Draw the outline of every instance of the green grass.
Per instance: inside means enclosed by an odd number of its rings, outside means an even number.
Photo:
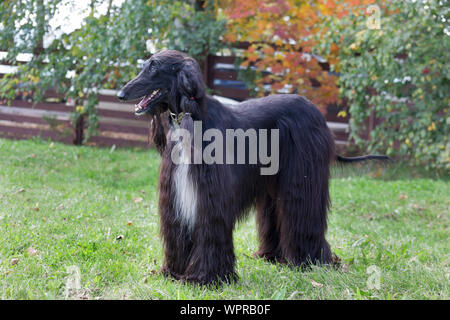
[[[39,140],[25,141],[0,140],[0,299],[64,299],[69,267],[75,266],[80,269],[82,289],[71,296],[95,299],[410,299],[449,299],[449,247],[448,214],[450,203],[450,186],[447,177],[431,178],[418,169],[397,165],[377,175],[375,170],[354,169],[336,170],[331,184],[332,204],[327,237],[333,249],[348,267],[347,271],[319,267],[301,271],[251,258],[250,254],[258,249],[253,216],[238,226],[234,234],[239,282],[215,289],[183,284],[169,280],[156,273],[162,263],[163,256],[158,224],[156,188],[160,158],[154,150],[115,150],[68,146]],[[379,267],[380,274],[380,289],[370,286],[373,274],[367,273],[371,266]],[[26,250],[31,247],[37,250],[38,255]]]

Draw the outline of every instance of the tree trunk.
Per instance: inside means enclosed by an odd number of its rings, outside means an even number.
[[[81,145],[83,144],[84,134],[84,115],[79,115],[79,116],[76,121],[75,126],[75,136],[73,142],[74,145]]]
[[[46,11],[45,9],[44,0],[37,0],[36,3],[36,33],[34,46],[33,51],[34,55],[39,55],[43,52],[44,46],[43,47],[45,31],[46,23],[45,15]]]
[[[109,0],[107,11],[106,15],[109,19],[110,16],[112,5],[113,0]]]

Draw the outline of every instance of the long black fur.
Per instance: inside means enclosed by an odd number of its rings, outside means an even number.
[[[333,161],[350,162],[364,160],[376,157],[348,158],[336,156],[334,140],[323,116],[318,109],[305,98],[294,94],[273,95],[243,102],[232,107],[226,106],[206,94],[200,70],[196,61],[177,51],[167,50],[153,55],[146,63],[140,74],[126,85],[119,94],[119,98],[126,100],[139,98],[159,88],[163,94],[147,110],[153,118],[153,140],[162,156],[159,183],[159,212],[161,220],[161,230],[165,251],[164,273],[179,279],[205,284],[237,278],[234,269],[235,260],[232,233],[237,220],[244,217],[251,207],[256,207],[258,232],[260,245],[257,256],[273,261],[284,262],[297,266],[313,263],[329,264],[333,261],[330,247],[325,238],[327,227],[327,211],[330,205],[329,189],[330,165]],[[195,183],[197,195],[196,223],[193,230],[189,230],[177,217],[174,201],[173,178],[176,167],[170,156],[175,143],[166,137],[172,129],[171,125],[165,130],[162,116],[167,111],[174,113],[189,112],[179,126],[192,132],[192,121],[202,121],[204,131],[211,128],[219,129],[225,137],[225,129],[279,129],[280,163],[278,174],[270,176],[260,175],[261,165],[191,164],[189,168],[190,177]]]

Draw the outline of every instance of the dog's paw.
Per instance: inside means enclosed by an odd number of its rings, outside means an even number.
[[[182,276],[178,274],[171,271],[170,270],[168,267],[164,266],[159,270],[158,274],[160,274],[164,276],[166,278],[177,280],[181,280],[182,278]]]
[[[225,275],[220,275],[210,274],[203,272],[193,274],[189,275],[184,275],[180,280],[184,283],[189,283],[196,284],[204,286],[211,286],[218,287],[222,284],[229,284],[238,280],[237,274],[233,272]]]
[[[334,268],[339,270],[340,268],[341,270],[341,266],[343,266],[341,258],[334,253],[332,253],[332,259],[331,264]]]
[[[263,259],[269,262],[273,263],[286,264],[287,262],[279,253],[267,252],[258,251],[253,253],[252,252],[252,257],[258,259]]]

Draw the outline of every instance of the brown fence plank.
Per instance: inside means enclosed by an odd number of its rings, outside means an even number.
[[[238,73],[235,71],[215,71],[214,74],[213,78],[215,79],[228,80],[237,80],[238,76]]]
[[[26,108],[42,110],[57,111],[66,112],[70,112],[74,111],[72,106],[68,106],[63,103],[42,103],[42,102],[34,104],[30,102],[23,100],[14,100],[12,101],[11,102],[11,106],[21,108]]]
[[[126,112],[116,111],[110,110],[98,109],[98,116],[100,117],[104,116],[105,117],[111,117],[121,119],[127,119],[134,120],[140,122],[147,122],[149,121],[147,117],[137,117],[134,113],[130,112]]]
[[[236,57],[234,56],[213,56],[213,58],[214,64],[218,63],[233,64],[235,63]]]
[[[146,127],[124,126],[115,124],[101,123],[99,125],[99,130],[102,131],[112,131],[124,133],[129,133],[140,134],[144,136],[147,136],[149,132],[149,128],[147,127]]]
[[[335,140],[343,141],[347,141],[349,136],[349,134],[345,132],[333,131],[333,135]]]
[[[71,136],[63,136],[59,133],[54,131],[44,130],[36,128],[17,127],[13,126],[8,126],[0,124],[0,136],[4,137],[21,139],[28,138],[37,137],[48,138],[52,140],[68,143],[72,143],[73,137]]]
[[[120,100],[115,96],[100,94],[98,95],[99,101],[112,102],[120,103]],[[122,103],[125,104],[125,102]]]
[[[48,120],[42,118],[25,116],[23,115],[8,114],[0,112],[0,120],[6,120],[15,122],[20,123],[34,123],[39,124],[48,125],[50,124]],[[58,120],[56,119],[51,121],[59,125],[65,125],[69,126],[71,124],[69,120]]]

